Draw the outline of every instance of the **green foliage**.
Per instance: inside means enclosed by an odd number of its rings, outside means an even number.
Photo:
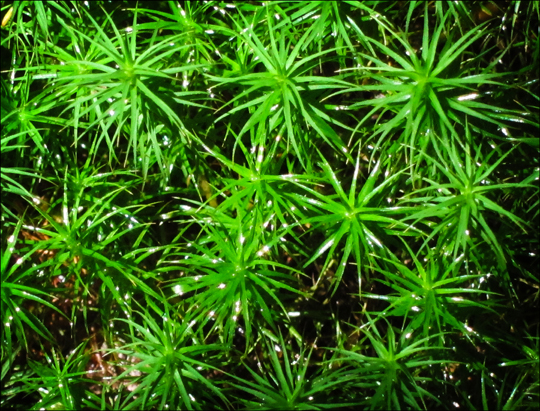
[[[539,7],[538,2],[395,2],[361,1],[260,2],[184,1],[2,2],[1,60],[1,311],[2,409],[388,409],[538,409],[540,400],[538,294],[539,214]]]

